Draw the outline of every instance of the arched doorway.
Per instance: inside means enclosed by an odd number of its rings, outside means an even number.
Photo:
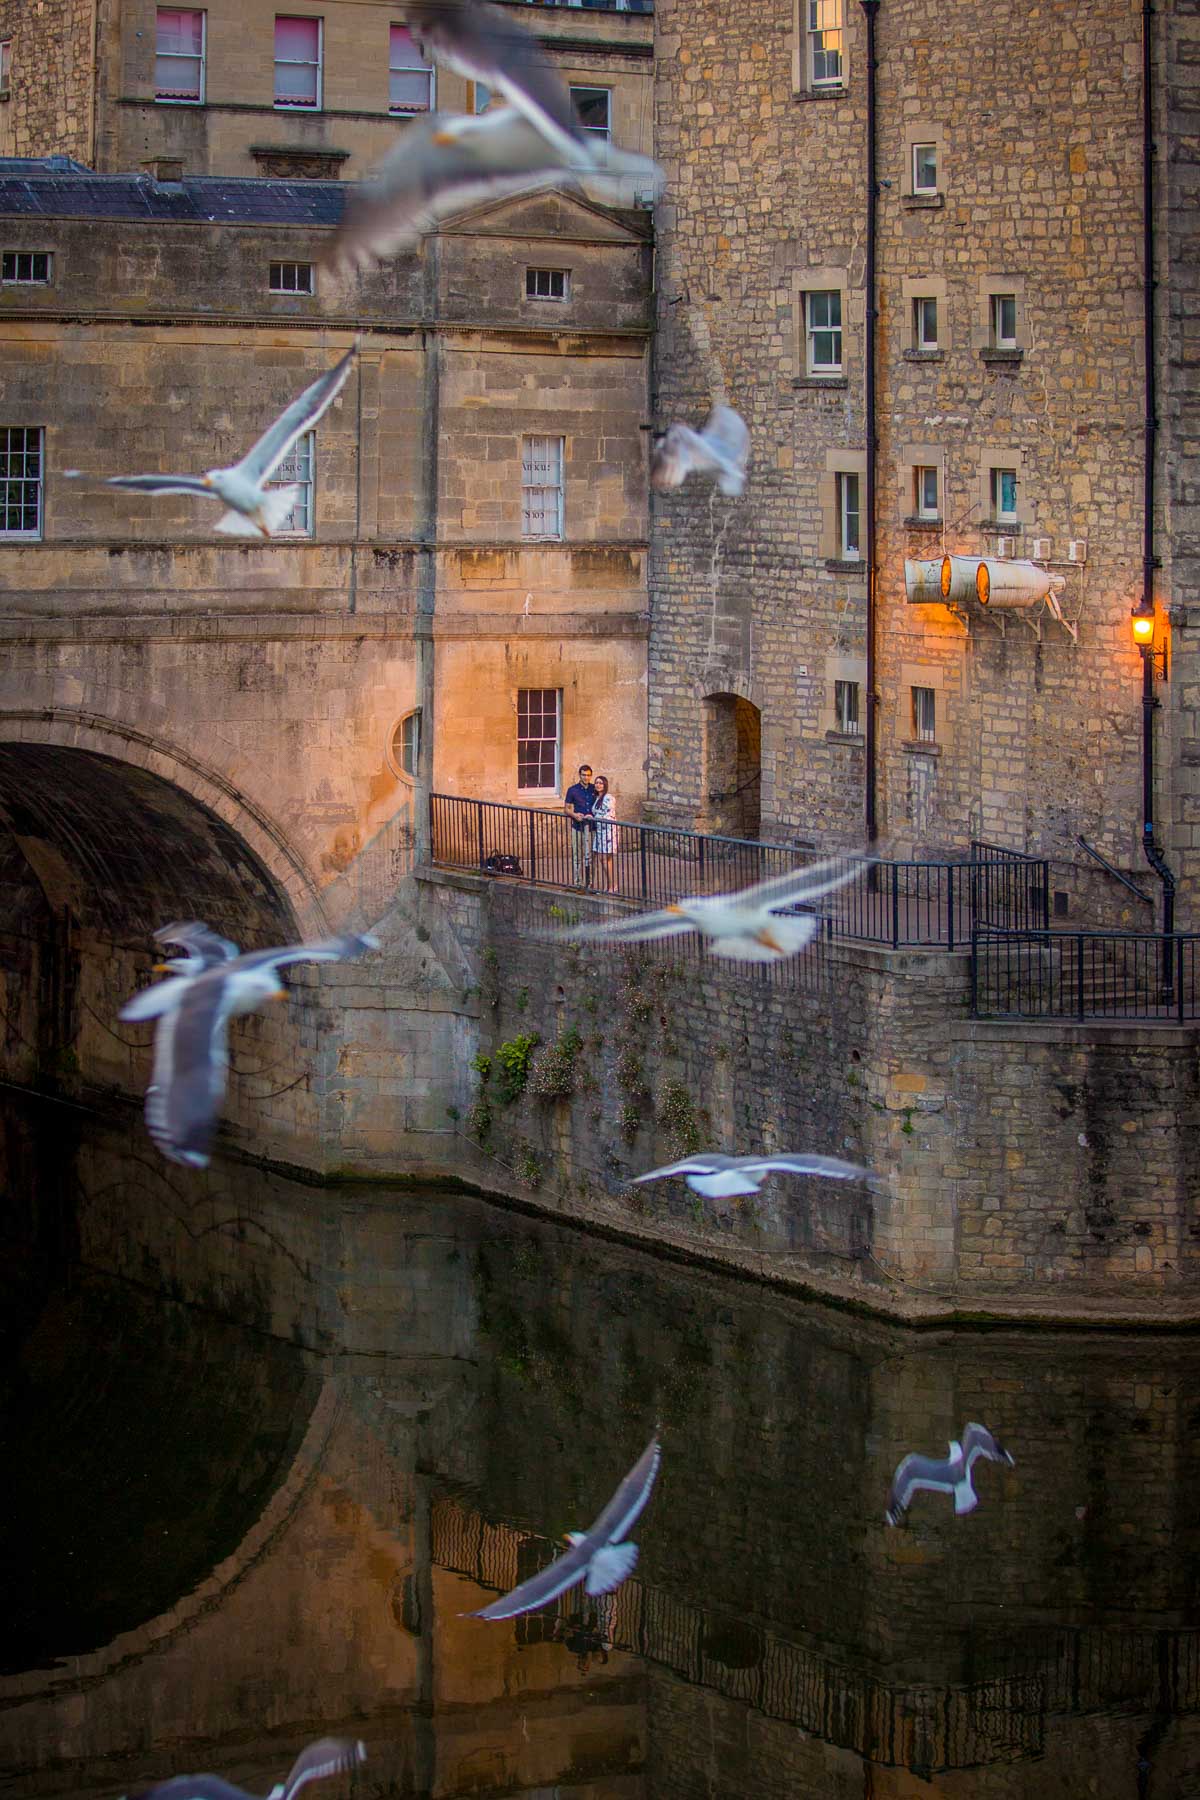
[[[759,835],[761,816],[761,713],[747,698],[731,693],[717,693],[703,699],[703,804],[699,828],[711,833],[752,839]]]

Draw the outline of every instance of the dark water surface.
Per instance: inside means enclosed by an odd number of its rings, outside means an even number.
[[[331,1731],[363,1737],[371,1758],[361,1773],[306,1790],[306,1796],[808,1797],[1185,1800],[1200,1793],[1197,1441],[1200,1342],[1188,1336],[899,1330],[687,1268],[452,1193],[308,1188],[231,1164],[200,1177],[158,1164],[137,1130],[83,1129],[48,1112],[6,1124],[0,1671],[0,1796],[114,1796],[174,1773],[210,1769],[264,1794],[308,1738]],[[562,1531],[588,1523],[658,1423],[665,1447],[661,1479],[639,1529],[640,1568],[610,1603],[565,1596],[550,1615],[491,1625],[460,1616],[542,1565]],[[980,1465],[978,1511],[955,1521],[947,1498],[920,1496],[901,1531],[882,1518],[891,1469],[910,1447],[935,1452],[972,1417],[986,1421],[1017,1457],[1012,1471]]]

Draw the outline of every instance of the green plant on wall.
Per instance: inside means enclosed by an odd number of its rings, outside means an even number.
[[[492,1058],[482,1053],[473,1058],[471,1066],[479,1077],[481,1086],[487,1083],[491,1074]]]
[[[579,1032],[573,1027],[568,1027],[552,1045],[544,1046],[533,1059],[528,1072],[528,1092],[540,1100],[551,1101],[567,1097],[576,1089],[577,1063],[582,1044]]]
[[[542,1161],[533,1147],[524,1139],[518,1140],[515,1150],[514,1172],[522,1185],[535,1191],[540,1185],[544,1172]]]
[[[486,1097],[481,1094],[468,1111],[466,1119],[466,1131],[469,1136],[482,1146],[486,1143],[490,1135],[493,1121],[492,1109]]]
[[[503,1104],[513,1104],[525,1091],[534,1052],[540,1040],[536,1033],[520,1034],[513,1039],[501,1043],[496,1049],[494,1063],[497,1074],[498,1097]]]
[[[675,1158],[691,1155],[701,1147],[701,1135],[699,1121],[690,1090],[681,1082],[667,1082],[659,1091],[657,1112],[659,1125],[667,1133],[671,1156]]]

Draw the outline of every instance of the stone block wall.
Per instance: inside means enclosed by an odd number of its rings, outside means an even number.
[[[11,95],[0,100],[0,157],[64,155],[90,165],[94,149],[97,0],[45,0],[39,9],[25,0],[4,0],[0,7],[0,39],[11,43]]]

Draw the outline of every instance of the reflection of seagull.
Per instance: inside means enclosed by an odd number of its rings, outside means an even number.
[[[898,1465],[892,1481],[885,1518],[890,1525],[900,1524],[915,1492],[925,1489],[954,1495],[955,1514],[967,1514],[979,1504],[972,1483],[972,1467],[979,1457],[1013,1467],[1014,1459],[982,1424],[973,1422],[966,1425],[961,1442],[952,1439],[945,1459],[934,1459],[910,1452]]]
[[[736,496],[743,491],[749,447],[749,432],[739,414],[727,406],[715,405],[702,431],[698,432],[684,424],[674,424],[655,436],[651,447],[650,484],[660,492],[678,488],[692,472],[715,475],[719,489],[725,495]]]
[[[228,509],[214,527],[219,532],[233,535],[269,537],[281,527],[301,491],[295,484],[269,488],[265,485],[276,468],[303,435],[315,426],[346,382],[357,350],[356,345],[332,368],[311,384],[280,416],[237,465],[211,470],[201,476],[149,474],[106,478],[87,476],[76,470],[63,471],[70,478],[100,481],[116,488],[152,494],[191,494],[222,502]]]
[[[815,1175],[837,1180],[867,1179],[871,1171],[856,1164],[832,1157],[806,1153],[735,1157],[714,1153],[700,1153],[670,1164],[633,1179],[635,1184],[682,1174],[692,1190],[709,1197],[723,1197],[758,1193],[768,1175],[774,1171],[805,1175]]]
[[[541,1607],[584,1579],[588,1595],[596,1596],[612,1591],[629,1576],[638,1561],[638,1546],[622,1541],[646,1505],[658,1471],[661,1451],[656,1438],[650,1443],[587,1533],[568,1533],[571,1548],[547,1568],[517,1586],[514,1590],[472,1616],[498,1621]]]
[[[155,1035],[153,1077],[146,1096],[145,1117],[151,1137],[167,1158],[196,1167],[207,1166],[209,1145],[225,1089],[228,1066],[226,1038],[229,1020],[287,994],[277,975],[280,967],[300,961],[339,961],[376,946],[374,938],[346,935],[313,943],[252,952],[215,962],[197,974],[176,975],[136,995],[121,1010],[121,1019],[159,1019]]]
[[[361,1741],[327,1738],[312,1743],[300,1754],[284,1782],[275,1785],[265,1800],[290,1800],[307,1782],[353,1768],[366,1759],[366,1751]],[[243,1789],[211,1773],[170,1778],[132,1796],[129,1800],[259,1800]]]
[[[705,947],[711,954],[747,962],[773,962],[794,954],[810,942],[820,923],[815,915],[781,916],[777,909],[807,903],[848,883],[861,871],[863,863],[835,857],[769,879],[733,894],[686,898],[660,910],[598,925],[571,927],[559,935],[576,939],[620,944],[663,939],[694,930],[708,940]]]

